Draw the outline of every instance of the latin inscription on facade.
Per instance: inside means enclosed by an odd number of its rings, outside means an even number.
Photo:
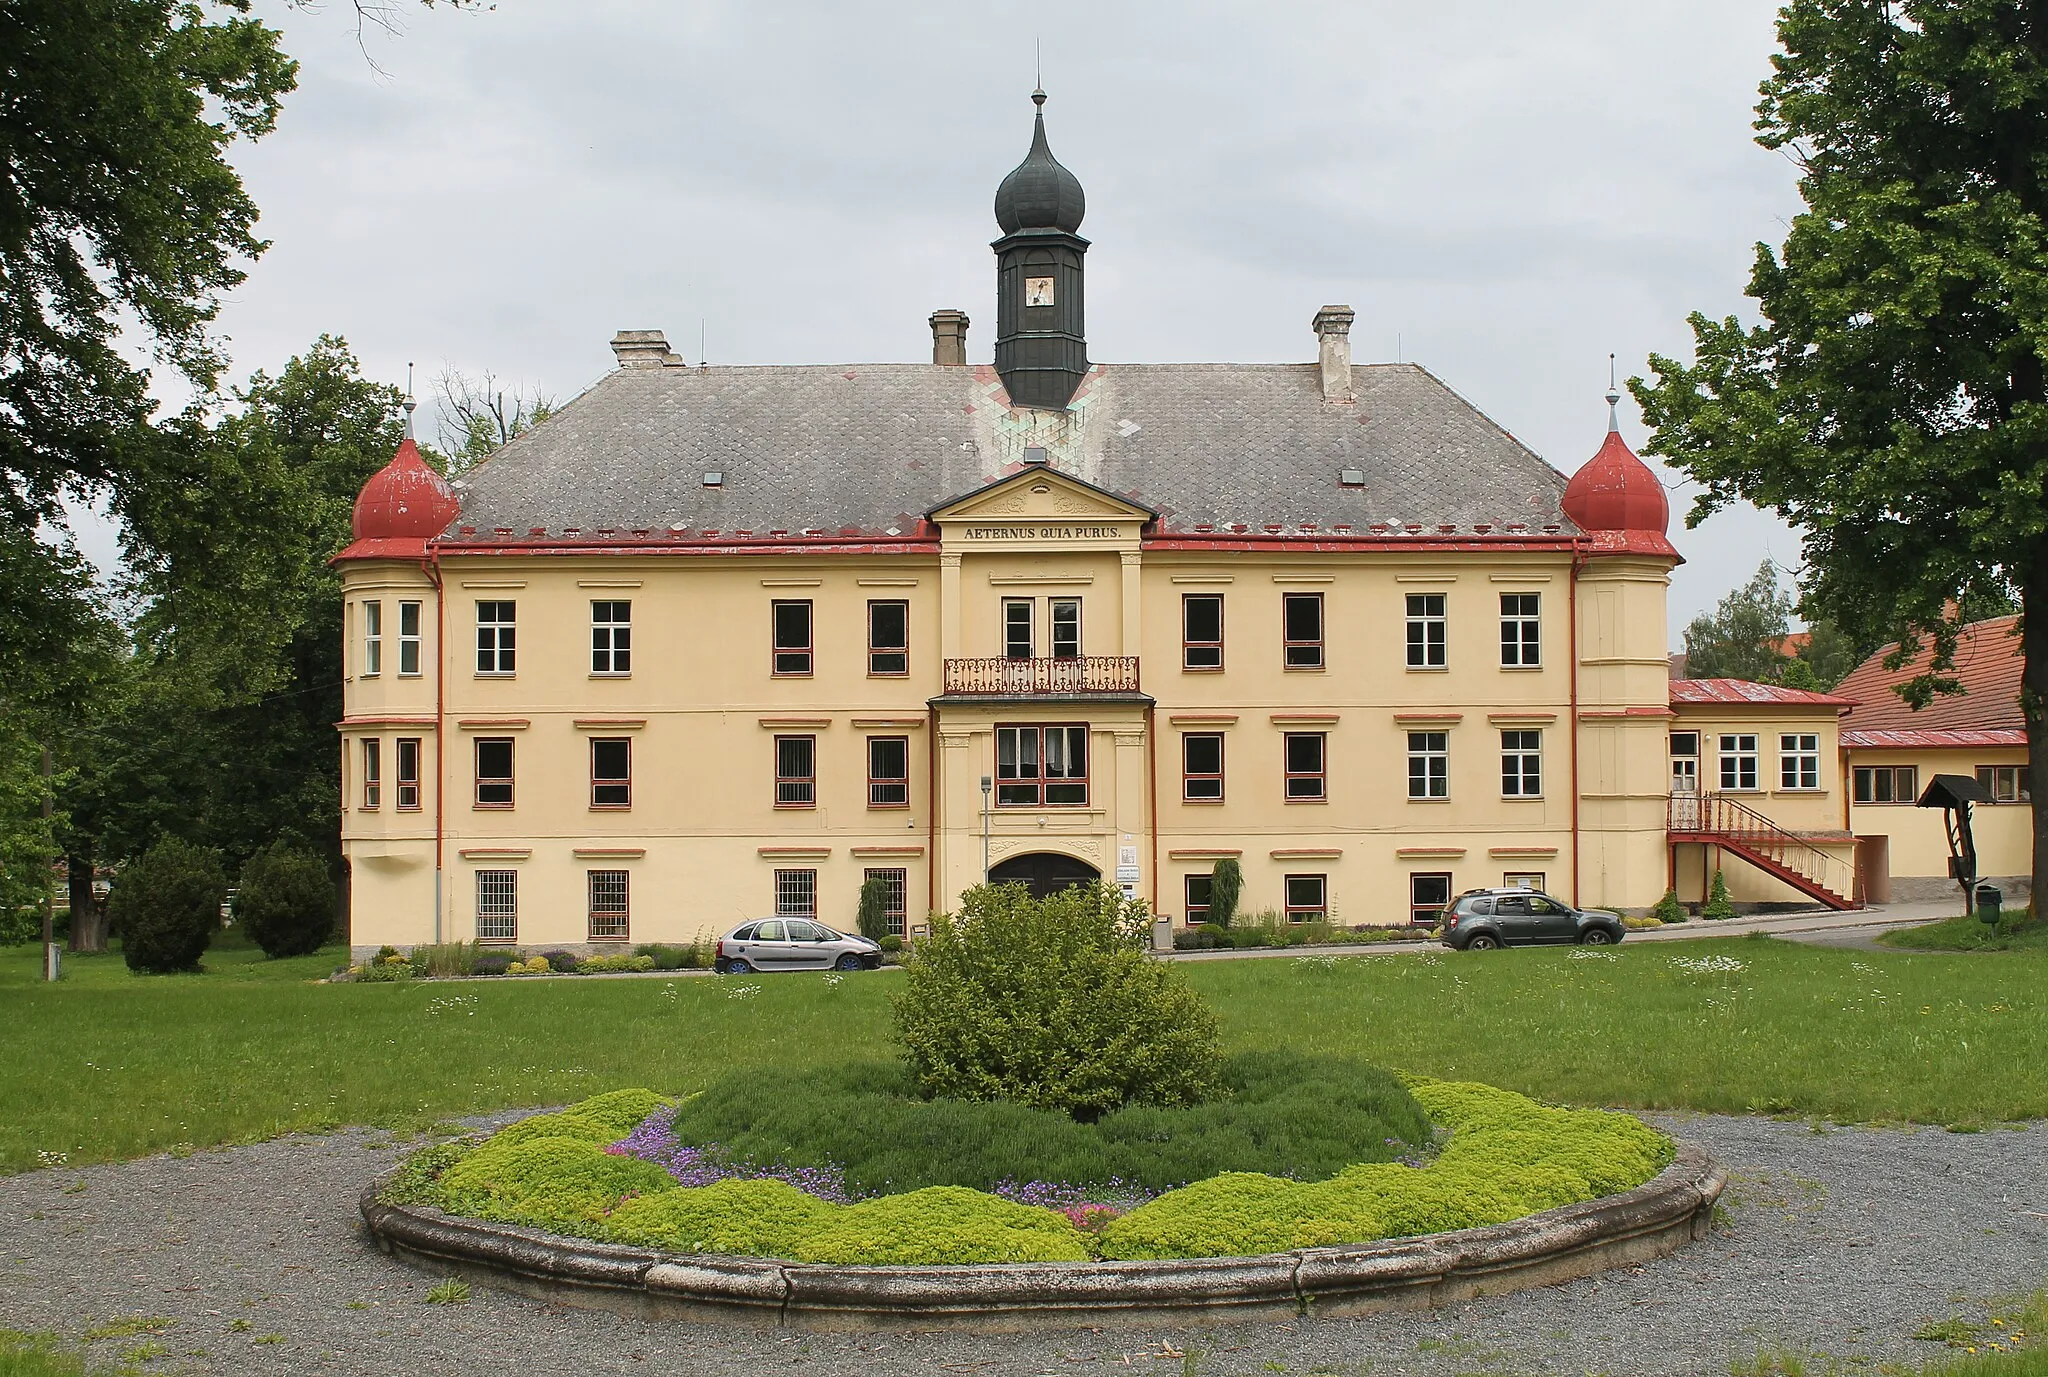
[[[1115,526],[979,526],[966,528],[966,537],[971,540],[1045,540],[1049,541],[1074,540],[1115,539],[1123,533]]]

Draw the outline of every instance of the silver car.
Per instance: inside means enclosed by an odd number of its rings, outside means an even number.
[[[879,968],[883,956],[880,946],[865,937],[843,934],[811,920],[799,918],[769,918],[743,923],[720,938],[715,948],[714,970],[721,974],[744,974],[756,971],[831,969],[845,971]]]

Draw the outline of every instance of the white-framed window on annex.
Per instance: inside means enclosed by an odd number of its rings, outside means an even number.
[[[1805,733],[1788,733],[1780,735],[1780,788],[1786,790],[1816,791],[1821,788],[1819,742],[1819,734]]]
[[[479,942],[513,942],[517,940],[518,896],[517,870],[480,870],[476,872],[476,935]]]
[[[1756,791],[1759,787],[1758,758],[1758,735],[1751,733],[1719,734],[1719,787],[1725,791]]]
[[[515,672],[516,631],[516,602],[498,600],[476,602],[476,674],[480,676],[509,676]]]
[[[898,867],[865,868],[863,878],[869,882],[880,882],[883,887],[883,906],[886,933],[900,937],[906,933],[908,870]]]
[[[1501,753],[1502,795],[1509,798],[1539,798],[1542,794],[1541,732],[1537,730],[1519,729],[1500,731]]]
[[[627,600],[593,600],[591,604],[592,614],[592,674],[605,676],[625,676],[631,673],[631,602]]]
[[[781,917],[815,918],[817,911],[817,869],[776,869],[773,874],[775,913]]]
[[[361,602],[363,630],[362,659],[362,677],[379,677],[382,671],[383,624],[381,601],[373,599]]]
[[[417,601],[400,601],[399,606],[399,658],[398,673],[402,676],[419,676],[422,671],[422,604]]]

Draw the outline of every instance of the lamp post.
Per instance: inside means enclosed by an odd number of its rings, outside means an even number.
[[[989,851],[990,847],[989,835],[990,825],[990,797],[992,789],[992,777],[985,774],[980,777],[980,788],[983,798],[982,819],[984,884],[988,881],[990,865]]]

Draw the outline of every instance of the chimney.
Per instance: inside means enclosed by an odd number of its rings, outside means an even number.
[[[1349,403],[1355,400],[1352,378],[1349,331],[1356,315],[1349,305],[1336,304],[1322,306],[1314,317],[1313,326],[1319,339],[1322,395],[1326,402]]]
[[[621,330],[609,341],[618,365],[627,368],[659,368],[672,361],[679,363],[684,362],[670,353],[664,332],[658,330]]]
[[[961,310],[946,308],[935,311],[928,319],[933,335],[933,353],[932,362],[936,365],[949,365],[958,366],[966,364],[966,335],[970,322],[969,317]]]

